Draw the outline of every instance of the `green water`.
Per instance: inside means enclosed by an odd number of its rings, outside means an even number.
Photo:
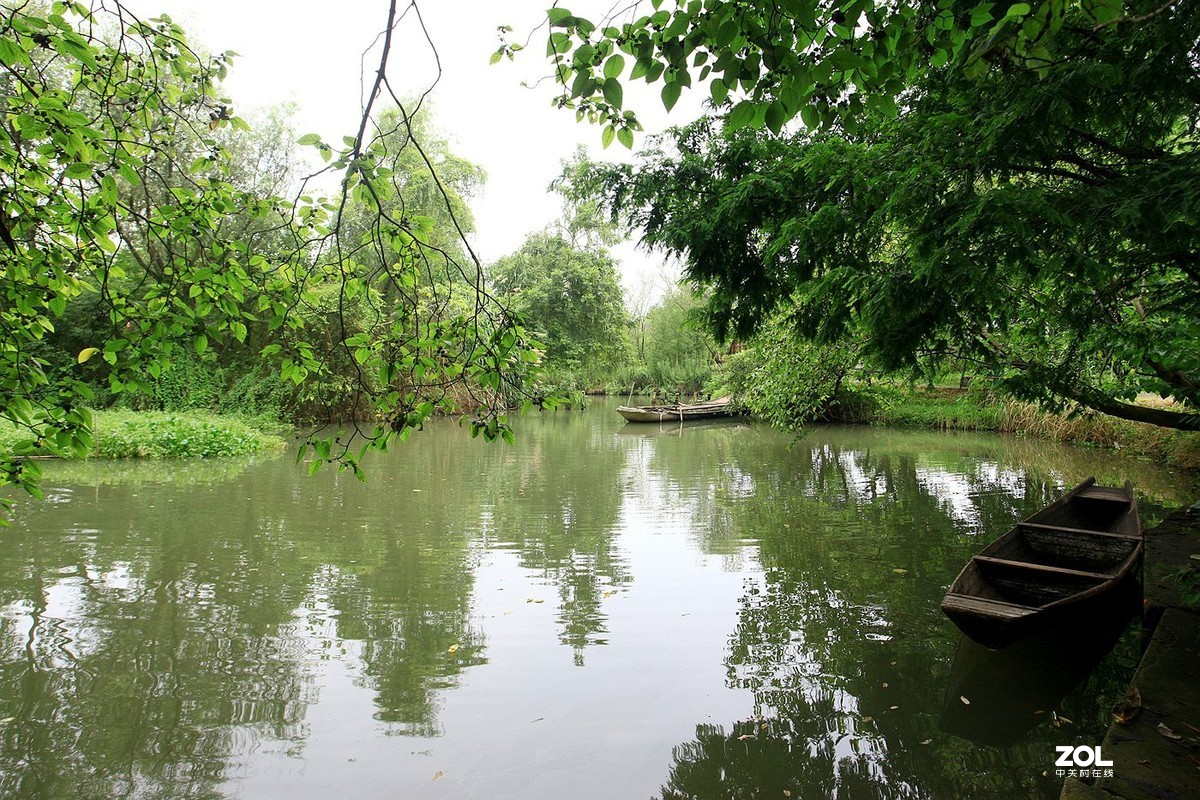
[[[986,541],[1084,476],[1136,482],[1146,517],[1192,496],[1181,477],[1119,455],[1002,438],[830,427],[800,439],[741,423],[689,427],[629,426],[604,401],[591,410],[522,418],[516,447],[483,444],[446,420],[368,464],[368,483],[327,470],[310,479],[291,456],[214,463],[48,463],[45,502],[21,502],[14,526],[0,530],[0,797],[488,798],[650,798],[921,798],[1057,796],[1053,744],[1099,744],[1111,701],[1122,693],[1138,650],[1130,633],[1062,698],[1035,696],[1036,673],[1007,688],[1015,702],[989,700],[951,675],[961,636],[939,611],[940,597],[966,558]],[[981,743],[1010,723],[1019,733],[1001,746]],[[1010,704],[1028,719],[999,720]],[[1012,664],[981,668],[1012,675]]]

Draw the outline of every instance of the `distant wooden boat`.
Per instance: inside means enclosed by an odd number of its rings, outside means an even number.
[[[989,647],[1003,647],[1035,631],[1078,615],[1103,609],[1103,601],[1131,577],[1143,553],[1144,544],[1141,521],[1130,483],[1121,488],[1097,486],[1091,477],[1059,499],[1016,526],[973,557],[956,578],[942,602],[942,610],[969,637]]]
[[[618,406],[617,410],[628,422],[675,422],[733,416],[734,412],[729,397],[703,403],[692,404],[656,405],[634,407]]]

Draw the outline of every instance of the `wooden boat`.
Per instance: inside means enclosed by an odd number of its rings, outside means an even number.
[[[634,407],[626,406],[618,406],[617,410],[628,422],[675,422],[733,416],[734,412],[729,397],[703,403],[691,404],[655,405]]]
[[[1082,614],[1103,612],[1105,598],[1114,595],[1123,582],[1132,578],[1144,548],[1141,522],[1130,483],[1121,488],[1097,486],[1091,477],[1054,502],[1017,525],[971,559],[956,578],[942,602],[942,610],[969,637],[989,647],[1003,647],[1031,633]]]

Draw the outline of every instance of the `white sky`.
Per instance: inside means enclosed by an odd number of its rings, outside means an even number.
[[[600,128],[575,122],[574,112],[551,108],[554,86],[548,79],[535,89],[521,87],[550,73],[545,57],[545,28],[534,33],[530,45],[515,61],[489,65],[489,57],[498,45],[497,25],[513,25],[512,41],[523,41],[543,19],[551,0],[424,0],[418,7],[441,61],[442,75],[433,96],[436,123],[447,134],[456,153],[484,167],[489,177],[483,193],[472,202],[478,228],[473,244],[485,264],[518,248],[528,233],[542,228],[559,217],[561,204],[546,188],[578,144],[585,144],[594,158],[628,158],[625,148],[616,142],[607,150],[600,149]],[[167,13],[185,28],[195,42],[213,52],[233,50],[239,53],[225,86],[241,116],[256,108],[290,101],[297,104],[297,136],[314,131],[333,144],[354,133],[361,114],[364,73],[370,81],[378,61],[378,49],[363,57],[386,24],[388,0],[342,0],[333,3],[302,0],[128,0],[128,5],[143,17]],[[434,56],[410,13],[393,44],[388,74],[399,96],[424,90],[436,74]],[[645,253],[630,243],[616,248],[627,293],[636,297],[645,283],[654,283],[656,297],[677,270],[666,266],[662,255]],[[654,91],[626,91],[627,108],[633,102],[649,133],[668,125],[683,124],[698,114],[698,101],[685,96],[671,115],[665,114]],[[595,20],[611,6],[611,0],[577,0],[563,4]]]

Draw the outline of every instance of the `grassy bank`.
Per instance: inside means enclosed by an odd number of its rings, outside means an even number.
[[[1132,451],[1145,458],[1190,469],[1200,469],[1200,434],[1171,430],[1152,425],[1123,420],[1100,413],[1069,415],[1048,413],[1032,405],[990,391],[885,387],[876,387],[863,394],[853,393],[836,410],[835,415],[839,420],[891,426],[1000,432],[1080,445]]]
[[[284,430],[278,423],[241,417],[213,415],[201,412],[160,412],[117,410],[94,411],[95,446],[90,456],[101,458],[183,458],[234,456],[252,453],[277,451],[285,448]],[[0,422],[0,452],[8,452],[17,440],[28,438],[29,432]]]

